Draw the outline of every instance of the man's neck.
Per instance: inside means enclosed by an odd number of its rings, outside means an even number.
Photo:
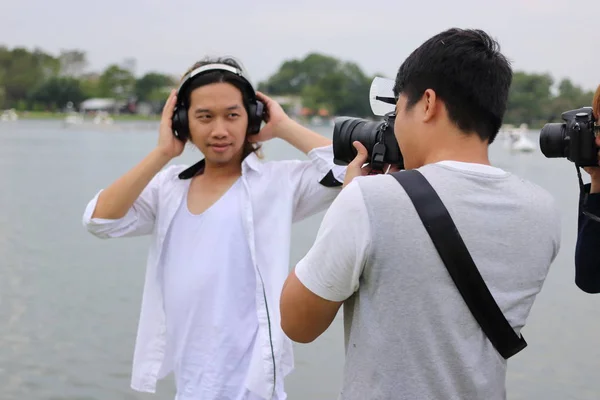
[[[455,161],[488,165],[491,165],[489,160],[488,151],[488,143],[481,141],[479,137],[475,135],[467,136],[459,133],[456,137],[440,142],[431,147],[431,151],[426,154],[423,160],[423,165],[430,164],[442,161]],[[457,136],[460,140],[455,140]]]
[[[203,180],[227,180],[234,179],[240,176],[242,170],[241,163],[234,160],[227,164],[216,164],[212,163],[207,160],[205,164],[204,170],[202,174],[203,176]]]

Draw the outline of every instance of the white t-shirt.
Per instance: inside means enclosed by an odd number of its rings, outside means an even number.
[[[506,400],[506,361],[493,346],[473,316],[444,265],[409,197],[399,183],[392,176],[378,175],[354,179],[338,196],[325,215],[314,244],[294,270],[298,278],[311,292],[331,301],[344,301],[345,363],[339,400],[392,399],[428,399],[433,400],[466,399]],[[541,289],[549,268],[560,247],[560,214],[551,195],[539,186],[496,168],[484,165],[444,161],[419,168],[444,203],[489,290],[517,334],[525,324],[535,298]]]
[[[202,214],[196,215],[190,212],[187,203],[187,196],[184,196],[165,240],[164,265],[164,292],[167,334],[166,374],[173,370],[177,389],[177,400],[249,400],[260,399],[247,391],[244,384],[247,376],[258,327],[255,299],[255,276],[245,235],[243,230],[240,204],[242,185],[239,179],[220,199]]]
[[[368,213],[360,188],[354,184],[346,188],[343,206],[335,207],[329,209],[327,218],[323,219],[319,234],[315,242],[319,243],[320,237],[326,237],[327,246],[314,246],[307,257],[299,262],[295,270],[298,279],[308,288],[320,297],[333,301],[344,301],[358,290],[360,277],[366,260],[371,237],[370,225]],[[505,171],[499,168],[488,165],[453,161],[442,161],[437,164],[455,168],[460,170],[499,176],[506,175]],[[344,235],[332,235],[327,232],[339,231],[340,224],[344,225]],[[310,268],[309,260],[319,260],[321,267],[317,268]]]

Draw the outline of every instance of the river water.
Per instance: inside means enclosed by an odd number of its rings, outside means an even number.
[[[109,241],[98,240],[86,232],[80,223],[84,207],[98,189],[107,185],[142,159],[156,144],[156,123],[118,123],[109,127],[86,126],[63,128],[61,121],[20,121],[0,124],[0,321],[0,400],[76,400],[174,399],[174,386],[170,377],[160,383],[156,395],[136,393],[129,388],[131,362],[149,238],[133,238]],[[573,257],[576,233],[577,181],[574,165],[563,159],[546,159],[539,153],[512,153],[499,142],[489,148],[493,164],[534,181],[554,194],[562,210],[562,243],[560,252],[534,305],[523,333],[529,344],[528,348],[509,361],[508,399],[585,400],[600,399],[600,297],[582,293],[574,285]],[[335,399],[339,388],[343,358],[343,333],[340,313],[331,328],[320,338],[308,345],[295,345],[296,369],[285,382],[290,400]],[[291,263],[298,261],[311,246],[323,213],[294,225]],[[305,158],[303,154],[276,138],[264,145],[266,159]],[[199,152],[187,149],[177,162],[193,163],[200,157]],[[322,133],[331,136],[331,127],[314,127]],[[537,145],[536,132],[528,134]]]

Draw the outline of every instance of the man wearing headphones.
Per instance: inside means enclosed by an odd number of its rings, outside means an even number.
[[[341,189],[345,168],[334,166],[331,141],[303,127],[288,117],[276,102],[263,94],[255,92],[238,64],[232,58],[197,62],[184,77],[178,91],[173,91],[165,104],[160,125],[158,144],[140,163],[90,200],[82,220],[88,231],[100,238],[152,235],[133,363],[131,386],[137,391],[154,392],[157,380],[174,372],[178,400],[189,399],[286,399],[283,379],[293,368],[292,344],[280,328],[279,296],[288,272],[291,225],[328,207]],[[261,163],[258,154],[259,142],[279,137],[308,155],[308,161],[293,160]],[[165,165],[181,154],[187,141],[197,147],[205,157],[193,166]]]

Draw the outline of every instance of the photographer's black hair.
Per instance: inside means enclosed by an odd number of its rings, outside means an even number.
[[[433,36],[411,53],[398,70],[394,88],[396,99],[401,93],[407,96],[407,111],[420,100],[427,89],[432,89],[445,105],[450,119],[464,132],[476,132],[481,139],[492,143],[500,129],[507,105],[509,91],[512,80],[512,69],[510,63],[505,56],[501,54],[499,44],[482,30],[466,30],[453,28]]]
[[[241,77],[231,72],[220,70],[209,71],[193,78],[183,93],[183,99],[177,99],[182,102],[189,109],[190,105],[191,93],[196,89],[203,86],[215,83],[228,83],[239,89],[242,94],[242,101],[248,115],[249,111],[250,100],[256,96],[249,91],[247,84]],[[229,57],[215,58],[207,58],[197,62],[193,65],[183,74],[182,79],[195,69],[205,65],[214,64],[224,64],[242,70],[242,66],[233,58]],[[258,152],[261,146],[259,143],[252,143],[246,140],[242,158],[253,152]]]

